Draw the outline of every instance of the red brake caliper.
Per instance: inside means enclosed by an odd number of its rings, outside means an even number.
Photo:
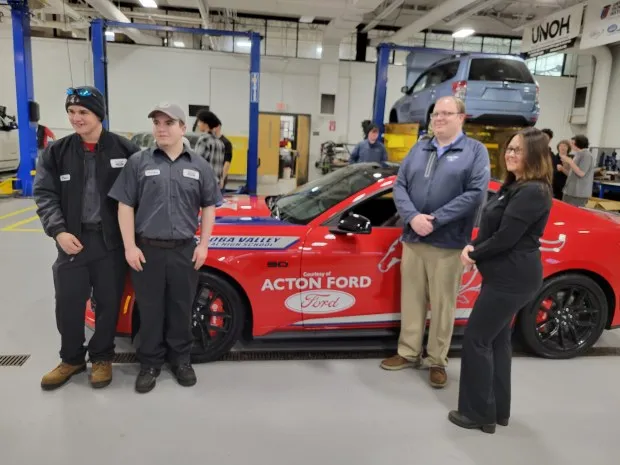
[[[211,314],[209,323],[210,327],[216,327],[220,328],[224,326],[224,317],[214,315],[218,313],[222,314],[226,312],[222,301],[219,297],[212,301],[209,310]],[[217,337],[217,331],[213,330],[209,331],[211,337],[213,338]],[[213,291],[210,291],[209,296],[209,301],[213,296]]]
[[[541,304],[542,309],[538,313],[536,318],[536,322],[537,326],[543,323],[548,321],[549,317],[549,312],[548,312],[551,308],[553,304],[553,299],[545,299]],[[547,332],[548,330],[546,326],[543,326],[539,331],[543,332]]]

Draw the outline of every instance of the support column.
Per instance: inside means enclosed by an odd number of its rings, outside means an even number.
[[[94,77],[94,86],[101,92],[104,97],[106,106],[106,115],[103,123],[104,129],[109,129],[109,104],[107,80],[107,43],[105,37],[105,24],[104,19],[98,18],[91,21],[91,44],[93,59]]]
[[[17,176],[18,181],[16,189],[21,189],[22,196],[32,196],[33,174],[37,156],[36,123],[31,121],[30,107],[34,102],[33,76],[31,46],[30,12],[26,1],[16,0],[8,0],[11,8],[14,54],[14,64],[16,91],[18,135],[20,151],[20,161]]]
[[[249,129],[249,139],[247,165],[247,186],[248,194],[253,195],[257,194],[258,174],[258,142],[259,120],[260,82],[260,56],[261,36],[257,33],[251,33],[250,74],[250,94]]]
[[[372,120],[380,129],[380,138],[384,131],[384,125],[385,111],[387,92],[388,72],[391,48],[389,44],[382,43],[377,48],[376,77],[373,106]]]

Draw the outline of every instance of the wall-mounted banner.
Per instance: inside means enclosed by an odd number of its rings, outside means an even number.
[[[620,42],[620,1],[600,0],[589,0],[586,8],[582,38],[580,42],[580,49],[585,49],[617,42]]]
[[[524,33],[522,39],[521,52],[526,53],[529,57],[533,57],[556,52],[573,46],[581,31],[583,15],[583,3],[550,15],[543,20],[531,26],[524,28]]]

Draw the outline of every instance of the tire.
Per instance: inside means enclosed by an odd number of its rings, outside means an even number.
[[[606,297],[603,291],[595,281],[581,274],[567,274],[545,280],[539,293],[530,306],[524,309],[519,316],[517,325],[525,347],[538,356],[550,359],[570,359],[584,354],[598,340],[604,329],[609,311]]]
[[[241,337],[247,312],[247,308],[239,293],[229,281],[214,273],[207,271],[200,271],[199,281],[192,311],[192,331],[194,335],[194,343],[192,347],[191,356],[192,363],[206,363],[217,360],[229,352],[230,350]]]
[[[394,124],[398,123],[398,118],[397,114],[395,110],[393,110],[390,112],[389,121],[390,124]]]

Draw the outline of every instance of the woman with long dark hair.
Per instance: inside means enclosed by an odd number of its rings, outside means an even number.
[[[514,316],[534,298],[542,285],[543,275],[539,240],[543,233],[549,216],[552,203],[552,181],[553,169],[549,155],[548,140],[540,130],[528,127],[511,137],[505,147],[503,157],[507,173],[502,187],[484,208],[477,237],[472,243],[464,248],[461,259],[466,269],[476,266],[482,277],[481,290],[470,316],[464,337],[462,353],[458,409],[449,413],[449,420],[460,427],[494,433],[497,424],[506,426],[510,417],[511,389],[511,324]]]

